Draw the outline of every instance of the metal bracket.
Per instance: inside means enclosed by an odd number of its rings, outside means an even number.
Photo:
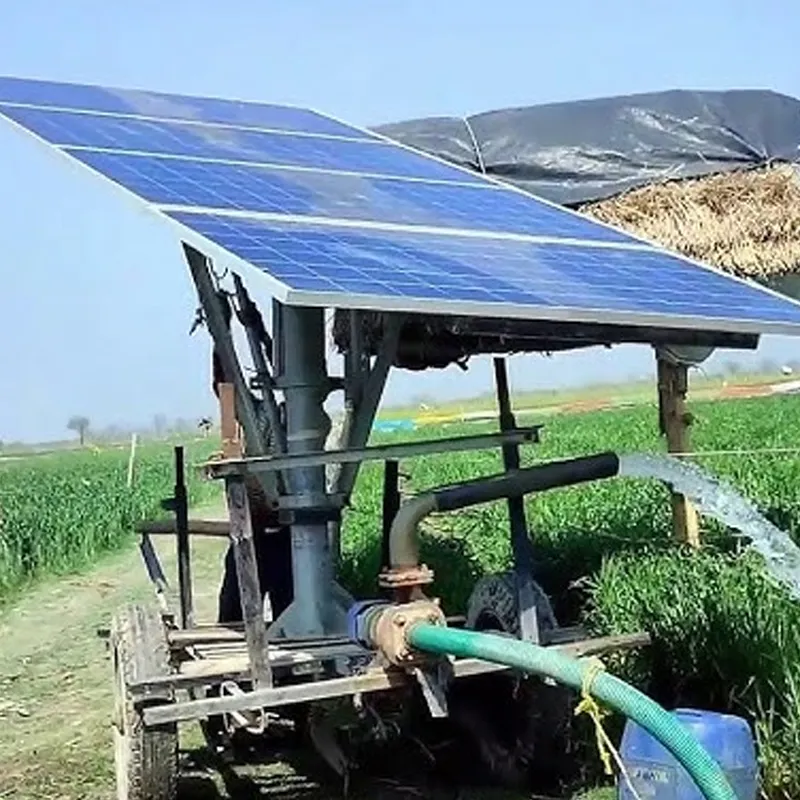
[[[186,628],[194,625],[193,595],[191,573],[191,559],[188,514],[188,498],[185,480],[185,469],[184,450],[182,446],[175,446],[174,451],[175,474],[174,495],[162,501],[161,505],[164,510],[171,511],[175,516],[175,521],[180,607],[182,627]]]
[[[408,442],[367,447],[272,456],[208,461],[201,467],[210,478],[223,478],[229,475],[238,475],[337,463],[348,464],[379,460],[410,458],[425,455],[486,449],[507,444],[531,444],[539,442],[539,432],[543,426],[537,425],[499,432],[426,441]],[[343,490],[341,495],[348,496]]]
[[[523,496],[509,497],[507,501],[515,569],[521,637],[525,641],[539,643],[539,635],[535,593],[531,584],[534,568],[534,550],[529,536]],[[499,416],[500,430],[505,431],[516,428],[516,420],[511,408],[510,396],[505,358],[494,358],[494,367]],[[520,468],[520,456],[518,447],[514,443],[503,444],[503,458],[505,471],[509,472]]]
[[[168,582],[157,554],[148,533],[142,533],[140,541],[140,550],[148,576],[154,586],[157,600],[162,614],[170,614],[169,606],[166,599],[166,593],[169,589]]]
[[[454,678],[453,664],[449,659],[443,658],[429,664],[413,668],[413,674],[419,685],[429,710],[433,718],[446,718],[448,714],[448,706],[446,696],[447,688]]]

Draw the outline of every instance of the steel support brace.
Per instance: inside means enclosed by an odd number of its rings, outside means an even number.
[[[529,537],[523,496],[507,498],[514,563],[514,568],[519,606],[521,637],[525,641],[539,642],[539,636],[535,589],[532,584],[534,567],[534,559],[533,548]],[[501,432],[516,429],[516,422],[511,406],[505,358],[494,358],[494,367],[499,416],[499,424]],[[519,470],[520,466],[520,457],[518,445],[505,443],[502,448],[505,471]]]
[[[199,298],[205,322],[224,367],[227,379],[234,384],[237,416],[244,432],[247,454],[253,456],[268,455],[267,443],[262,435],[255,399],[248,386],[241,368],[235,348],[232,336],[216,293],[210,272],[208,258],[184,242],[183,248]],[[260,475],[259,479],[269,500],[277,502],[277,475]]]
[[[347,448],[363,448],[369,439],[376,412],[384,389],[389,371],[396,354],[403,318],[395,315],[385,317],[386,328],[380,350],[364,384],[358,403],[353,412],[352,426],[349,430],[348,441],[344,443]],[[334,487],[335,491],[349,497],[353,489],[360,467],[360,461],[343,464]]]
[[[266,333],[263,329],[258,331],[254,324],[256,316],[260,321],[260,316],[239,275],[234,274],[233,277],[237,301],[240,311],[240,320],[245,328],[246,333],[260,390],[264,400],[264,405],[271,429],[273,441],[273,449],[278,453],[286,453],[286,448],[284,432],[278,406],[274,392],[274,383],[266,357],[264,349],[267,343],[262,340]]]
[[[246,488],[243,479],[229,476],[226,480],[226,494],[231,527],[230,534],[234,549],[234,553],[248,654],[255,686],[259,688],[267,688],[272,685],[271,674],[268,657],[266,622],[263,617],[262,599]]]

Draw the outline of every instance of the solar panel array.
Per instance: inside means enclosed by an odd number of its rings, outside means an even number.
[[[274,294],[289,303],[523,318],[633,324],[746,332],[800,332],[800,305],[504,185],[312,111],[291,107],[0,77],[0,115],[130,192],[180,227],[181,237],[216,257],[255,267],[269,277]]]

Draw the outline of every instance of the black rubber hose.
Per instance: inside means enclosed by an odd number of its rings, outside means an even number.
[[[612,477],[617,474],[619,467],[619,458],[614,452],[608,452],[595,455],[537,465],[494,477],[432,491],[437,511],[451,511],[492,501]]]

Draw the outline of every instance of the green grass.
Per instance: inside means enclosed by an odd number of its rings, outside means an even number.
[[[547,492],[527,500],[528,519],[539,557],[539,578],[553,599],[562,624],[584,621],[597,634],[641,630],[649,631],[655,644],[641,653],[611,658],[608,665],[668,706],[688,705],[737,712],[754,722],[759,740],[766,795],[774,800],[800,797],[800,775],[794,766],[800,758],[800,607],[767,577],[757,556],[741,553],[736,541],[720,526],[703,520],[704,550],[698,554],[687,552],[673,540],[667,490],[656,482],[616,479]],[[692,435],[695,450],[753,450],[748,455],[699,455],[698,462],[749,497],[771,520],[798,538],[800,531],[800,459],[797,454],[772,455],[756,452],[767,448],[800,448],[800,396],[692,404],[696,420]],[[476,576],[506,568],[510,562],[507,511],[501,502],[431,519],[423,534],[422,557],[436,572],[435,589],[448,613],[463,609]],[[649,405],[630,409],[553,417],[547,421],[542,444],[526,449],[525,464],[610,450],[628,452],[664,450],[657,432],[656,409]],[[379,560],[380,467],[364,468],[343,541],[345,582],[360,594],[372,594]],[[402,465],[415,491],[501,470],[497,452],[422,457]],[[413,436],[448,435],[481,430],[479,425],[454,425],[419,431]]]
[[[548,414],[558,407],[576,403],[604,400],[611,400],[617,403],[636,404],[652,402],[656,399],[656,384],[651,377],[624,383],[600,383],[582,387],[515,392],[514,403],[518,409],[535,409]],[[695,400],[707,398],[719,392],[725,383],[746,386],[784,381],[787,377],[776,373],[758,373],[742,374],[727,378],[719,375],[692,374],[691,393]],[[424,413],[446,416],[481,411],[496,411],[496,397],[492,391],[473,397],[443,402],[427,403],[433,407]],[[384,420],[412,418],[422,415],[419,405],[402,404],[384,407],[378,416]]]
[[[165,515],[159,502],[172,493],[174,480],[172,447],[167,444],[146,444],[138,450],[132,487],[127,487],[128,453],[125,448],[88,449],[61,452],[0,462],[0,602],[9,597],[31,581],[46,575],[70,572],[92,564],[102,553],[114,550],[127,541],[136,522],[149,517]],[[189,469],[187,477],[191,501],[199,501],[214,488],[201,480]],[[205,442],[192,442],[186,449],[189,463],[206,455],[214,444]]]
[[[647,630],[654,644],[638,653],[610,657],[608,666],[668,706],[687,705],[734,711],[751,719],[757,732],[766,796],[772,800],[800,797],[800,609],[767,577],[757,556],[744,553],[725,529],[704,521],[702,553],[689,553],[672,539],[667,490],[654,482],[617,479],[543,493],[527,500],[528,518],[539,559],[539,579],[552,597],[562,625],[582,621],[597,633]],[[158,503],[172,491],[171,447],[146,445],[140,451],[134,488],[126,489],[127,454],[124,449],[55,454],[0,464],[0,599],[39,576],[78,569],[127,541],[135,520],[161,514]],[[758,452],[775,448],[800,448],[800,396],[691,404],[696,420],[692,434],[694,449],[752,451],[744,455],[700,455],[697,461],[738,488],[778,525],[800,538],[800,459],[795,455]],[[437,572],[434,588],[449,613],[462,610],[478,575],[507,568],[511,560],[505,504],[493,503],[456,514],[435,516],[424,528],[422,547],[424,559]],[[524,449],[524,464],[611,450],[626,452],[663,450],[652,403],[623,410],[548,417],[541,444]],[[374,595],[380,556],[381,468],[365,464],[346,520],[341,580],[359,596]],[[501,459],[496,451],[422,457],[403,464],[411,492],[501,471]],[[418,431],[407,438],[454,435],[487,429],[479,425],[448,425]],[[216,488],[192,478],[189,486],[195,502]],[[189,460],[201,460],[214,443],[191,444]],[[589,772],[589,781],[603,777]]]

